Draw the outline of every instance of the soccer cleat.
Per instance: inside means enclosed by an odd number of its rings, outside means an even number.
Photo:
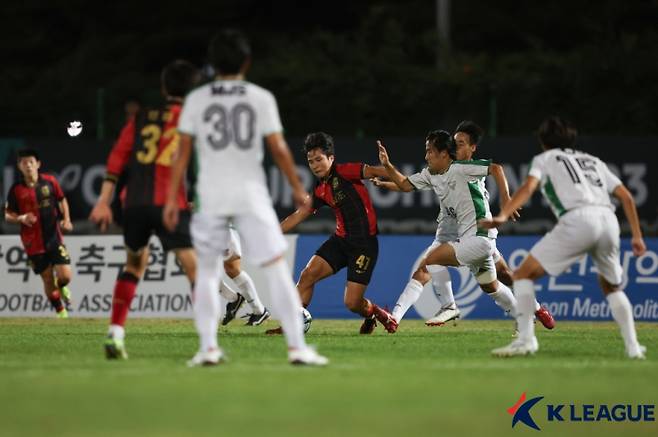
[[[62,310],[56,313],[56,317],[59,319],[65,319],[69,317],[68,312],[65,307]]]
[[[441,326],[446,324],[448,322],[453,320],[455,325],[457,320],[460,316],[460,311],[454,303],[440,309],[434,316],[424,323],[428,326]]]
[[[375,315],[373,314],[372,316],[368,317],[365,318],[360,328],[359,334],[371,334],[374,330],[377,325]]]
[[[123,360],[128,359],[128,355],[123,340],[116,339],[109,335],[106,340],[104,345],[106,357],[108,359],[121,359]]]
[[[541,305],[540,309],[535,312],[535,316],[542,324],[546,329],[553,329],[555,326],[555,321],[552,315],[549,310],[545,307]]]
[[[230,322],[235,318],[238,311],[242,305],[245,301],[245,297],[238,293],[235,301],[227,303],[225,315],[221,323],[222,325],[226,325]]]
[[[265,308],[262,314],[250,314],[243,317],[248,317],[248,321],[245,324],[245,326],[257,326],[261,324],[265,321],[270,317],[270,312]]]
[[[395,333],[397,331],[399,324],[387,309],[383,309],[376,305],[374,305],[374,315],[379,322],[383,325],[387,332],[391,333]]]
[[[283,331],[282,327],[276,327],[278,328],[269,329],[265,331],[265,334],[270,335],[279,335],[283,334]]]
[[[288,360],[290,364],[295,365],[320,366],[324,366],[329,363],[329,359],[319,354],[312,348],[307,346],[307,347],[300,349],[293,349],[288,352]]]
[[[71,304],[71,293],[68,287],[64,286],[63,286],[61,287],[60,288],[60,292],[63,303],[67,306]]]
[[[188,360],[186,364],[189,367],[210,366],[214,366],[219,364],[225,361],[225,358],[222,349],[213,349],[208,351],[200,351],[196,353],[192,359]]]
[[[509,345],[499,348],[492,350],[492,355],[499,357],[505,357],[522,356],[531,355],[537,352],[538,348],[538,343],[536,337],[533,337],[531,340],[527,341],[522,340],[518,338],[513,341]]]
[[[636,346],[629,349],[627,349],[627,356],[632,359],[642,360],[647,359],[645,355],[647,350],[645,346],[638,343]]]

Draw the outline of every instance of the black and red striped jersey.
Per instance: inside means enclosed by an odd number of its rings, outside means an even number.
[[[336,236],[358,243],[378,234],[376,215],[368,191],[363,183],[365,164],[361,163],[352,163],[338,164],[334,163],[327,177],[322,180],[318,181],[313,191],[313,201],[312,206],[314,211],[326,204],[333,209],[336,219]]]
[[[160,108],[141,111],[134,119],[129,120],[122,130],[108,158],[106,179],[117,181],[122,172],[126,172],[125,192],[122,197],[124,207],[145,206],[164,206],[171,174],[171,165],[178,149],[179,137],[177,126],[181,107],[180,103],[168,103]],[[181,209],[187,209],[185,185],[182,181],[178,194],[178,204]]]
[[[31,226],[21,224],[20,236],[27,256],[40,254],[56,250],[63,244],[62,232],[59,224],[60,212],[58,203],[64,199],[63,192],[58,182],[54,176],[40,172],[35,186],[30,187],[22,180],[13,184],[8,193],[6,207],[8,211],[21,215],[31,212],[38,220]]]

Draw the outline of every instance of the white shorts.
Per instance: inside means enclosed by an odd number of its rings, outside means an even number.
[[[570,211],[561,217],[555,227],[531,248],[530,254],[539,262],[546,272],[553,276],[558,276],[588,253],[591,257],[600,274],[610,283],[616,285],[621,284],[623,271],[620,261],[620,230],[618,221],[615,215],[609,208],[589,206]]]
[[[231,216],[216,216],[205,213],[197,213],[193,214],[191,225],[191,231],[194,247],[199,257],[215,257],[219,260],[224,258],[231,249],[231,231],[230,224],[232,223],[242,239],[244,255],[245,260],[255,265],[260,265],[268,262],[284,254],[288,245],[282,233],[278,219],[272,207],[262,209],[257,213],[248,213]]]
[[[497,280],[495,265],[493,255],[496,250],[495,239],[479,236],[469,236],[456,241],[447,243],[454,247],[457,260],[461,266],[467,266],[480,284],[487,284]]]
[[[241,246],[240,237],[237,231],[233,227],[229,227],[229,242],[228,247],[224,253],[222,258],[226,261],[234,257],[242,258],[242,250]]]

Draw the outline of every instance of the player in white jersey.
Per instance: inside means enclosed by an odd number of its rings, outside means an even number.
[[[643,359],[646,349],[637,340],[631,304],[621,287],[623,270],[620,261],[620,228],[610,198],[610,193],[621,202],[632,231],[632,249],[636,256],[642,255],[646,250],[633,197],[621,182],[599,158],[573,149],[577,135],[576,129],[568,122],[558,117],[549,117],[541,123],[538,133],[543,152],[533,159],[526,180],[498,216],[481,221],[479,226],[489,228],[498,227],[507,221],[511,212],[522,206],[539,186],[558,219],[557,225],[532,248],[529,255],[514,273],[514,287],[518,300],[517,320],[519,329],[519,337],[510,344],[492,351],[495,356],[509,356],[533,354],[539,349],[531,319],[532,307],[535,296],[534,281],[547,274],[557,276],[588,254],[592,257],[598,272],[599,283],[608,303],[614,319],[620,327],[627,355],[631,358]]]
[[[239,31],[223,30],[214,37],[209,47],[209,57],[218,74],[216,80],[193,91],[187,96],[178,125],[180,136],[179,154],[173,166],[170,188],[162,220],[168,228],[174,228],[178,219],[178,207],[174,201],[175,188],[182,178],[190,159],[191,150],[194,144],[198,166],[195,205],[191,226],[193,242],[198,258],[194,306],[195,325],[200,338],[200,350],[187,364],[192,365],[218,364],[224,356],[217,343],[217,331],[221,308],[219,295],[215,292],[224,273],[221,260],[228,247],[231,223],[235,226],[242,238],[245,257],[262,268],[271,290],[269,300],[273,316],[280,320],[286,337],[289,362],[293,364],[324,365],[329,361],[307,346],[304,340],[300,300],[284,257],[287,246],[270,198],[262,165],[264,139],[274,160],[293,188],[293,197],[297,205],[303,205],[309,198],[298,177],[291,153],[284,139],[276,101],[272,93],[244,79],[251,61],[249,42]]]
[[[431,283],[440,305],[440,309],[433,317],[426,321],[427,326],[441,326],[450,321],[459,318],[460,312],[454,298],[451,279],[447,267],[439,265],[429,265],[428,270],[431,276]],[[472,121],[465,120],[458,125],[453,136],[456,160],[463,161],[471,160],[483,135],[482,129]],[[437,228],[434,241],[424,252],[426,254],[441,244],[458,239],[456,220],[443,213],[445,209],[441,208],[437,220]],[[402,294],[395,305],[393,313],[396,320],[400,321],[408,309],[419,299],[422,289],[410,288],[408,294]],[[512,287],[512,272],[497,248],[493,255],[498,280],[508,287]],[[555,325],[553,317],[547,309],[536,303],[535,315],[547,329],[552,329]],[[500,183],[506,184],[500,188],[501,205],[510,200],[506,179],[501,179]],[[374,184],[393,190],[400,190],[395,183],[373,180]],[[485,196],[488,202],[488,194],[485,190]],[[407,189],[413,190],[412,186]]]
[[[468,266],[483,290],[510,315],[516,317],[516,300],[508,287],[497,280],[493,255],[497,233],[477,228],[477,218],[491,217],[484,180],[487,175],[491,173],[499,186],[505,188],[507,184],[502,167],[487,160],[455,161],[451,155],[451,135],[445,131],[432,131],[426,136],[425,158],[428,166],[419,173],[406,177],[399,172],[390,161],[385,147],[379,141],[379,159],[386,169],[389,177],[402,191],[410,191],[416,189],[431,189],[438,195],[446,226],[452,228],[453,235],[429,247],[423,260],[402,293],[401,300],[412,295],[417,299],[426,283],[432,279],[427,267],[432,265],[451,266]],[[393,312],[394,317],[403,315],[410,305],[406,303],[406,308],[396,307]]]

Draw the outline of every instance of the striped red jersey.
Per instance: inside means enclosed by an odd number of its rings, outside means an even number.
[[[333,209],[336,219],[336,236],[357,242],[365,240],[378,234],[376,215],[368,191],[363,183],[365,163],[346,163],[344,164],[334,164],[330,170],[329,174],[325,179],[318,181],[313,191],[313,207],[314,211],[326,204]]]
[[[58,203],[64,199],[64,194],[59,184],[54,176],[44,173],[40,173],[35,186],[30,187],[22,180],[13,184],[8,193],[6,209],[20,215],[31,213],[38,219],[31,227],[21,224],[20,235],[25,251],[28,256],[59,250],[59,246],[63,244],[62,232],[59,223],[60,212]]]
[[[126,171],[126,179],[124,207],[145,206],[163,206],[166,201],[166,195],[170,181],[172,160],[176,157],[179,143],[179,135],[177,129],[178,120],[181,109],[181,105],[177,103],[169,103],[160,108],[141,111],[135,118],[128,121],[124,127],[108,158],[106,179],[116,182],[122,172]],[[182,181],[178,191],[178,204],[181,209],[186,209],[187,205],[185,185]]]

